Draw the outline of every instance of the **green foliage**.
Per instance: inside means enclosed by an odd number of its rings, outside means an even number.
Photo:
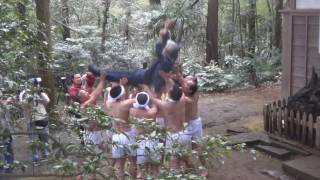
[[[202,90],[207,91],[220,91],[231,88],[245,85],[250,81],[251,73],[255,72],[257,76],[256,82],[260,83],[266,81],[275,81],[279,78],[280,54],[279,50],[275,49],[270,51],[265,50],[260,52],[260,54],[256,54],[254,58],[241,58],[238,56],[227,56],[222,60],[220,60],[220,65],[211,64],[207,66],[203,66],[198,62],[191,59],[187,59],[183,65],[184,71],[188,74],[195,75],[199,80],[199,85]]]
[[[202,177],[191,172],[187,170],[168,170],[162,169],[158,178],[160,180],[175,180],[179,179],[188,180],[205,180],[206,178],[207,177]]]
[[[38,42],[36,36],[38,32],[36,27],[37,23],[33,9],[32,3],[30,1],[22,0],[5,1],[1,0],[0,5],[0,56],[1,74],[5,74],[8,78],[16,78],[18,79],[35,72],[34,71],[36,59],[36,55],[38,47],[45,42]],[[26,13],[22,14],[18,11],[18,7],[17,3],[21,3],[25,8],[25,12]]]

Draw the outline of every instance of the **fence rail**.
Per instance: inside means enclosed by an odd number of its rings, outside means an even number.
[[[320,150],[320,116],[317,117],[298,110],[297,111],[289,110],[287,107],[287,102],[284,98],[284,100],[279,100],[270,104],[266,104],[263,108],[264,124],[264,130],[269,133],[279,137],[298,142],[309,147],[315,148]]]

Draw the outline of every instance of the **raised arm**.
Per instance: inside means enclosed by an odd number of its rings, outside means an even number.
[[[145,118],[155,118],[156,115],[158,110],[156,105],[154,104],[152,104],[151,108],[148,110],[146,115],[149,116]]]
[[[90,94],[90,98],[85,102],[82,104],[81,105],[82,109],[83,108],[89,105],[89,104],[93,104],[94,100],[95,102],[97,98],[101,93],[105,86],[105,79],[106,79],[105,75],[101,75],[100,78],[99,83],[96,89]]]
[[[42,104],[47,105],[50,101],[50,100],[47,94],[43,92],[40,94],[40,100]]]

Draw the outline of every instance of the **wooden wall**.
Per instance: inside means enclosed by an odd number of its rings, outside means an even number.
[[[320,65],[319,42],[319,20],[320,10],[303,10],[289,9],[283,11],[283,26],[282,30],[283,38],[282,67],[283,71],[282,82],[282,96],[287,97],[293,94],[306,85],[306,84],[311,77],[312,67],[314,67],[320,76]]]

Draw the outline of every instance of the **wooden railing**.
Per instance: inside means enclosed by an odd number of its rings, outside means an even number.
[[[287,139],[288,140],[292,140],[301,144],[320,150],[320,116],[316,117],[311,114],[306,113],[301,111],[288,110],[286,100],[280,100],[271,104],[264,105],[263,111],[264,119],[264,130],[268,133],[278,137]]]

